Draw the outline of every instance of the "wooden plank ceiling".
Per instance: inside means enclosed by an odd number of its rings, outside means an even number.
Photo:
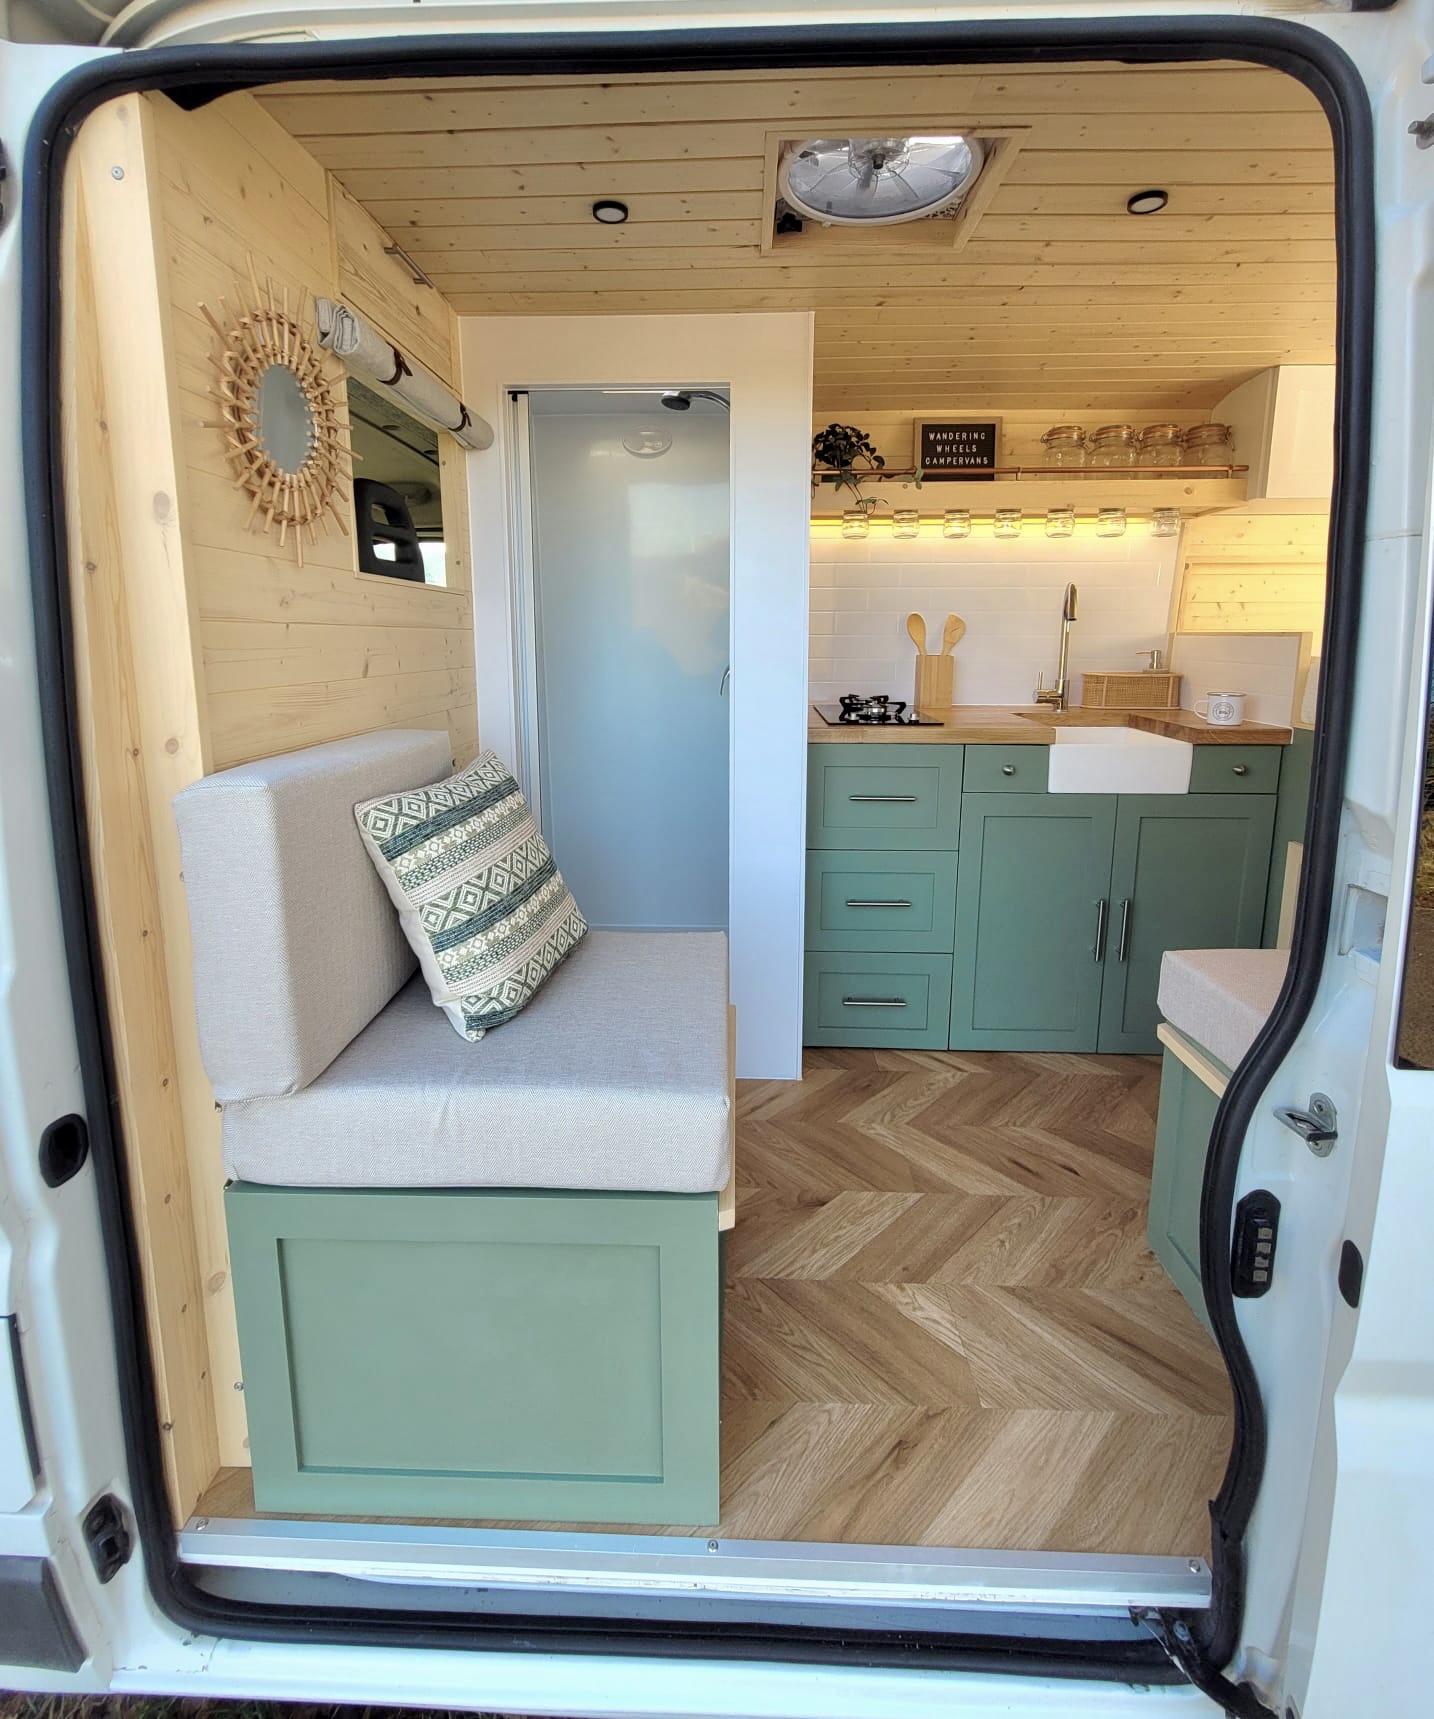
[[[459,313],[630,313],[811,308],[817,313],[816,412],[836,416],[849,409],[1045,408],[1201,409],[1246,376],[1275,363],[1332,361],[1335,275],[1329,128],[1308,91],[1279,73],[1229,64],[1138,68],[1107,66],[794,72],[486,82],[307,85],[269,94],[265,104],[414,257]],[[762,248],[770,229],[769,154],[775,138],[885,131],[897,122],[909,129],[1015,127],[1019,147],[960,249],[932,247],[927,222],[872,233],[809,229],[799,244]],[[1169,190],[1169,208],[1151,217],[1128,216],[1126,197],[1151,185]],[[621,198],[632,211],[626,225],[600,226],[589,211],[597,197]]]

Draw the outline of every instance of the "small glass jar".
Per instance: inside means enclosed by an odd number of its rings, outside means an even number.
[[[1044,465],[1049,468],[1081,468],[1087,464],[1087,452],[1084,428],[1078,425],[1057,425],[1047,430],[1041,438]]]
[[[1153,511],[1150,523],[1150,536],[1160,538],[1171,538],[1179,535],[1181,527],[1181,516],[1177,508],[1157,508]]]
[[[1180,426],[1171,423],[1149,424],[1139,434],[1139,465],[1144,466],[1178,466],[1182,463],[1183,433]]]
[[[1093,434],[1090,440],[1088,464],[1095,467],[1132,467],[1137,463],[1139,451],[1134,427],[1128,424],[1113,424],[1100,427]]]
[[[1116,538],[1124,535],[1127,527],[1126,510],[1122,507],[1104,507],[1099,510],[1096,523],[1096,535],[1105,538]]]
[[[844,510],[841,519],[841,536],[846,539],[865,539],[869,536],[870,522],[868,512],[860,507]]]
[[[1230,425],[1208,423],[1190,428],[1184,435],[1185,464],[1189,466],[1227,466],[1233,462],[1234,436]]]
[[[942,529],[944,537],[948,539],[963,539],[971,536],[972,524],[970,511],[966,509],[951,509],[944,513]]]
[[[891,521],[891,533],[894,538],[911,539],[920,535],[920,515],[917,509],[900,508],[893,510]]]
[[[1049,508],[1045,516],[1045,534],[1048,538],[1057,539],[1069,538],[1074,535],[1076,522],[1074,508],[1068,504]]]
[[[1019,538],[1022,532],[1023,520],[1022,510],[1018,508],[1000,508],[995,511],[993,522],[993,535],[998,539],[1009,540]]]

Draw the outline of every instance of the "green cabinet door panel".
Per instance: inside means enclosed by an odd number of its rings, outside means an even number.
[[[845,951],[949,952],[952,944],[957,860],[955,854],[814,850],[808,854],[805,940],[807,949]]]
[[[1117,804],[1114,796],[994,794],[964,796],[957,895],[950,1045],[960,1049],[1089,1051],[1096,1047],[1101,1000],[1102,962]]]
[[[1196,745],[1193,750],[1190,793],[1236,793],[1275,794],[1279,786],[1284,748],[1279,746]]]
[[[442,1191],[291,1189],[235,1184],[226,1199],[257,1507],[264,1511],[708,1525],[718,1520],[719,1290],[716,1196],[457,1190]]]
[[[1048,784],[1049,747],[1037,745],[1003,745],[984,744],[967,746],[964,763],[963,792],[1046,793]]]
[[[1276,946],[1283,903],[1288,850],[1291,843],[1303,844],[1309,804],[1314,742],[1313,731],[1296,729],[1289,747],[1283,750],[1271,853],[1270,880],[1267,894],[1263,942],[1267,948]]]
[[[1161,958],[1167,949],[1258,947],[1262,937],[1275,800],[1269,795],[1121,796],[1117,821],[1110,893],[1111,922],[1097,1046],[1102,1052],[1150,1054],[1158,1051],[1156,1002]]]
[[[946,1049],[951,989],[951,956],[931,954],[809,952],[806,958],[803,1038],[808,1045],[924,1049]]]
[[[945,744],[901,744],[819,743],[809,747],[808,848],[923,850],[950,850],[956,847],[959,826],[963,747]]]
[[[1151,1248],[1197,1317],[1210,1330],[1200,1273],[1200,1208],[1208,1149],[1218,1102],[1217,1095],[1167,1049],[1164,1053],[1148,1221],[1148,1238]]]

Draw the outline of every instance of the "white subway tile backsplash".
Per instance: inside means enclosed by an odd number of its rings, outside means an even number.
[[[1166,644],[1179,539],[1151,539],[1138,524],[1122,539],[1047,540],[1038,521],[1029,521],[1020,541],[998,544],[980,524],[971,540],[951,541],[930,532],[915,540],[891,540],[879,522],[871,538],[854,542],[819,533],[812,541],[812,611],[811,696],[825,701],[847,691],[883,691],[909,698],[914,674],[914,650],[904,628],[908,613],[923,614],[933,643],[938,642],[945,615],[954,611],[967,619],[968,633],[955,652],[956,699],[966,703],[1028,704],[1039,669],[1055,678],[1061,599],[1067,580],[1078,584],[1081,604],[1071,643],[1071,673],[1137,667],[1136,652]]]

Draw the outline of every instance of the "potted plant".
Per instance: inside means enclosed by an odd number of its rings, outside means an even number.
[[[815,477],[813,482],[828,482],[851,491],[858,505],[869,509],[877,504],[861,495],[861,473],[882,470],[886,460],[876,449],[870,437],[857,427],[832,423],[812,437],[813,466],[832,471],[832,477]]]

